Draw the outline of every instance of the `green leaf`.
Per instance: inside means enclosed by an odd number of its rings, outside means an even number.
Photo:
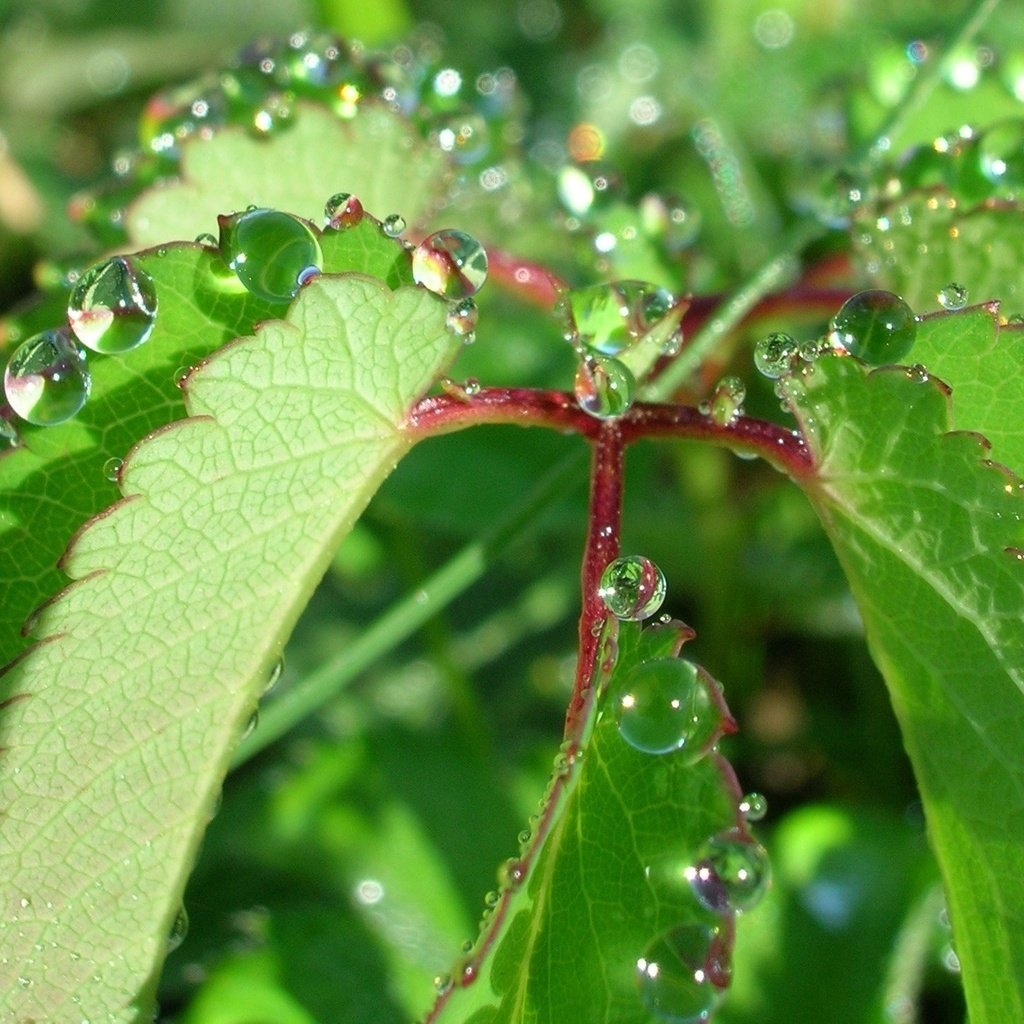
[[[1011,310],[1021,301],[1019,268],[1024,258],[1024,233],[1020,232],[1021,208],[1015,203],[996,201],[970,207],[942,189],[914,192],[899,200],[868,209],[853,229],[854,253],[877,286],[900,294],[919,315],[939,309],[938,291],[953,282],[966,288],[972,302],[1003,300]]]
[[[40,642],[2,677],[4,770],[0,790],[7,842],[0,865],[13,908],[0,919],[0,945],[6,957],[0,1007],[14,1018],[149,1020],[155,979],[192,861],[231,755],[288,634],[341,539],[378,485],[413,441],[401,428],[408,408],[450,359],[457,342],[445,328],[445,303],[421,289],[391,290],[372,278],[350,275],[320,278],[303,289],[284,320],[268,320],[254,335],[229,345],[189,376],[188,419],[147,438],[129,457],[121,477],[126,497],[79,533],[64,562],[73,583],[39,617]]]
[[[169,245],[132,258],[154,281],[160,309],[151,337],[136,350],[114,357],[90,356],[89,366],[93,382],[90,400],[74,419],[54,427],[21,426],[23,444],[0,455],[0,665],[13,659],[26,644],[19,631],[34,609],[66,582],[56,565],[71,535],[90,517],[114,501],[119,491],[105,468],[111,459],[122,459],[137,440],[183,415],[185,407],[177,381],[181,374],[231,339],[252,330],[256,323],[280,314],[283,307],[270,305],[243,291],[223,290],[212,272],[217,255],[200,245]],[[410,259],[400,244],[384,236],[369,220],[348,231],[323,233],[321,244],[328,272],[356,270],[381,278],[392,287],[412,283]]]
[[[1019,412],[1024,406],[1024,348],[1020,326],[1000,327],[997,310],[990,307],[974,307],[955,314],[940,314],[926,318],[920,325],[912,353],[913,360],[920,363],[952,388],[953,425],[956,429],[976,431],[984,435],[992,445],[992,456],[1019,473],[1024,471],[1024,425]]]
[[[690,750],[652,755],[625,742],[613,714],[616,688],[636,666],[673,655],[691,632],[678,623],[638,633],[629,623],[620,625],[618,655],[590,739],[574,761],[562,753],[549,794],[550,826],[538,849],[524,851],[529,870],[521,886],[507,891],[486,918],[475,952],[452,968],[455,986],[429,1020],[494,1024],[547,1023],[570,1020],[609,1024],[645,1024],[651,1017],[638,988],[637,963],[658,936],[675,929],[721,927],[726,951],[731,944],[731,918],[714,914],[699,903],[683,873],[696,862],[699,848],[715,833],[743,825],[737,809],[739,794],[729,765],[716,752],[693,764]],[[475,981],[464,983],[478,969]],[[479,953],[491,949],[480,963]]]
[[[183,148],[181,181],[152,188],[132,205],[128,214],[129,237],[139,246],[155,245],[173,238],[192,238],[215,229],[217,215],[242,210],[251,205],[287,210],[320,225],[326,200],[335,193],[348,192],[358,197],[365,208],[380,217],[398,211],[411,225],[423,222],[441,202],[446,182],[446,164],[442,152],[421,139],[410,122],[383,106],[366,105],[355,118],[345,122],[323,107],[299,103],[293,124],[266,139],[254,138],[241,128],[223,127],[208,139],[192,138]]]
[[[1024,712],[1024,564],[1004,550],[1021,545],[1022,494],[1018,482],[986,459],[986,442],[976,434],[953,432],[947,393],[940,382],[895,367],[868,372],[850,358],[820,359],[808,375],[789,378],[785,387],[814,454],[817,472],[801,481],[832,539],[861,610],[872,652],[887,681],[926,808],[930,834],[943,875],[973,1024],[1024,1019],[1024,882],[1017,867],[1024,836],[1024,767],[1020,755]]]

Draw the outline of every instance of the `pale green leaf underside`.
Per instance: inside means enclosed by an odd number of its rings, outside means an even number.
[[[148,1020],[153,982],[191,863],[231,754],[286,638],[339,541],[380,482],[411,443],[400,427],[411,402],[426,389],[451,356],[456,342],[445,328],[445,304],[421,289],[390,290],[368,277],[324,277],[303,290],[288,315],[222,350],[191,377],[188,419],[151,436],[137,448],[122,474],[126,499],[92,522],[73,543],[66,566],[75,583],[45,611],[37,634],[49,638],[16,663],[3,680],[4,694],[15,698],[4,710],[0,788],[4,844],[0,856],[6,903],[0,921],[0,1016],[14,1020]]]
[[[191,239],[204,232],[216,232],[216,218],[220,214],[243,210],[251,205],[286,210],[320,225],[328,197],[342,191],[358,196],[365,209],[380,218],[397,211],[411,224],[422,223],[440,203],[447,169],[442,152],[421,139],[411,123],[383,106],[367,105],[353,120],[342,120],[323,107],[299,103],[291,124],[265,139],[254,138],[241,128],[222,128],[209,139],[193,138],[183,146],[181,181],[153,187],[130,207],[127,219],[129,238],[137,247],[162,244],[172,239]]]
[[[853,359],[823,359],[808,377],[791,377],[786,386],[819,468],[804,484],[837,551],[862,612],[872,653],[887,681],[924,800],[930,833],[942,869],[973,1024],[991,1024],[1024,1018],[1024,882],[1020,870],[1024,830],[1024,566],[1003,549],[1022,545],[1024,505],[1017,482],[985,461],[986,447],[976,435],[952,432],[947,395],[935,381],[915,382],[899,367],[868,373]]]
[[[499,933],[479,978],[470,986],[456,988],[436,1019],[441,1024],[557,1024],[580,1020],[592,1024],[646,1024],[652,1018],[641,1000],[635,966],[651,940],[675,926],[716,924],[722,921],[698,903],[682,875],[704,841],[715,833],[742,823],[737,811],[739,795],[730,766],[716,753],[690,766],[682,754],[655,755],[634,750],[619,734],[610,700],[606,700],[549,833],[522,888],[512,896]],[[643,659],[637,654],[634,623],[623,623],[615,674],[626,673]],[[647,650],[660,657],[669,654],[676,627],[653,627],[663,640],[650,643]]]

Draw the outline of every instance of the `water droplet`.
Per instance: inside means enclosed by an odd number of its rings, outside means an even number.
[[[654,562],[643,556],[630,555],[616,558],[605,567],[600,580],[598,594],[607,607],[617,618],[632,621],[640,621],[654,615],[662,605],[666,594],[666,581],[663,573]]]
[[[328,199],[325,205],[324,221],[327,227],[334,230],[346,230],[356,226],[362,221],[364,214],[363,206],[358,198],[348,193],[341,192],[333,195]]]
[[[698,852],[695,865],[687,870],[687,877],[694,893],[700,902],[710,910],[721,913],[749,910],[762,899],[770,883],[770,863],[765,848],[738,829],[730,829],[711,838]]]
[[[217,248],[218,244],[217,238],[211,233],[205,232],[198,235],[194,238],[195,243],[208,248]]]
[[[937,294],[938,303],[947,311],[956,311],[964,308],[968,302],[968,289],[957,282],[950,282],[940,289]]]
[[[793,362],[799,351],[799,346],[791,335],[781,332],[775,332],[759,340],[755,346],[754,362],[757,369],[764,377],[777,380],[789,372]]]
[[[636,381],[631,371],[620,360],[585,355],[577,370],[574,381],[574,391],[579,407],[588,414],[599,419],[610,419],[624,414],[632,405],[636,388]]]
[[[742,413],[742,405],[746,395],[745,383],[738,377],[734,376],[725,376],[717,383],[708,402],[709,414],[716,424],[720,426],[730,426]]]
[[[400,214],[389,214],[381,223],[381,227],[385,235],[391,238],[398,238],[405,230],[407,225],[405,220]]]
[[[489,154],[492,148],[492,137],[484,116],[469,108],[438,118],[431,136],[442,150],[450,155],[454,162],[462,166],[469,166],[484,160]]]
[[[930,378],[927,368],[920,364],[914,364],[906,368],[906,375],[908,379],[916,383],[926,383]]]
[[[187,913],[183,904],[179,909],[175,918],[172,924],[172,928],[167,940],[167,952],[168,954],[179,948],[184,941],[188,931],[189,921]]]
[[[669,930],[650,943],[636,963],[637,976],[641,998],[648,1011],[669,1024],[698,1024],[709,1020],[730,981],[730,954],[731,940],[726,929],[697,925],[680,925]]]
[[[768,810],[768,803],[766,798],[758,792],[750,792],[743,797],[739,805],[739,811],[747,822],[757,822],[763,820]]]
[[[671,311],[675,302],[674,297],[665,289],[641,281],[623,280],[573,290],[564,295],[555,308],[555,315],[562,321],[564,337],[592,353],[608,356],[618,355],[659,324]]]
[[[283,673],[285,664],[284,657],[280,656],[275,662],[268,675],[262,691],[261,696],[265,696],[270,693],[280,680]]]
[[[454,987],[454,981],[450,973],[443,973],[436,976],[433,981],[434,989],[438,995],[445,995],[452,991]]]
[[[975,147],[979,170],[986,179],[997,187],[997,193],[1003,195],[1011,194],[1024,187],[1024,120],[1014,119],[1001,122],[985,130],[976,140]]]
[[[240,736],[240,742],[249,737],[257,728],[259,721],[259,707],[257,706],[252,712],[243,727]]]
[[[106,479],[113,483],[117,483],[119,480],[120,473],[124,463],[121,458],[113,457],[106,460],[103,466],[103,474]]]
[[[18,416],[30,423],[42,426],[52,426],[69,420],[83,407],[90,391],[91,379],[83,353],[76,346],[67,328],[43,331],[22,343],[15,351],[4,373],[4,389],[8,404]]]
[[[450,299],[463,299],[473,295],[481,288],[487,277],[488,263],[485,249],[475,238],[463,232],[451,228],[432,233],[416,246],[412,255],[412,274],[415,281],[430,291]]]
[[[615,714],[620,734],[632,746],[641,752],[658,755],[684,750],[688,759],[692,764],[701,759],[714,745],[721,736],[724,718],[718,685],[701,666],[681,658],[663,658],[648,661],[636,667],[616,686],[613,698]]]
[[[589,162],[585,165],[569,164],[561,168],[557,177],[557,191],[559,199],[567,212],[574,217],[582,217],[615,200],[620,190],[620,182],[617,175],[599,163]]]
[[[323,268],[323,259],[318,239],[310,227],[298,218],[275,210],[256,208],[240,214],[219,217],[221,254],[228,265],[248,291],[266,301],[274,303],[286,302],[294,297],[300,286],[300,275],[308,272],[308,267]]]
[[[446,316],[446,327],[453,334],[462,338],[465,344],[469,344],[475,341],[475,332],[479,317],[478,307],[472,298],[467,297],[460,300],[450,307]]]
[[[149,274],[124,257],[118,256],[91,268],[82,274],[69,298],[68,320],[72,330],[82,344],[95,352],[113,354],[130,351],[148,339],[155,323],[157,311],[157,298],[155,286]]]
[[[867,290],[856,294],[846,301],[832,320],[830,336],[832,342],[870,365],[879,365],[897,362],[906,356],[913,346],[917,331],[917,320],[909,305],[899,296],[885,290]]]

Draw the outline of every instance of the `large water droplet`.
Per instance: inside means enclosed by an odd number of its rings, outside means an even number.
[[[220,233],[220,251],[225,261],[248,291],[268,302],[278,303],[290,301],[300,288],[300,276],[308,272],[310,267],[323,268],[323,258],[318,239],[309,226],[298,218],[275,210],[256,208],[239,214],[219,217]]]
[[[451,228],[432,233],[416,246],[412,255],[412,274],[415,281],[430,291],[450,299],[462,299],[474,295],[483,285],[487,277],[488,263],[485,249],[475,238],[463,232]]]
[[[355,227],[362,221],[364,214],[363,206],[360,200],[352,194],[341,192],[333,195],[326,201],[324,215],[325,226],[334,230],[345,230]]]
[[[654,615],[662,605],[666,594],[666,583],[664,575],[656,564],[645,556],[629,555],[616,558],[605,567],[600,580],[598,594],[607,607],[617,618],[632,621],[640,621]]]
[[[967,305],[969,296],[967,288],[956,282],[950,282],[940,289],[937,294],[938,303],[947,311],[954,311],[962,309]]]
[[[680,925],[669,930],[650,943],[636,963],[637,978],[643,1003],[650,1012],[669,1024],[698,1024],[709,1020],[730,981],[730,939],[726,929],[695,925]]]
[[[846,301],[832,320],[830,340],[870,365],[881,365],[897,362],[906,356],[913,346],[917,331],[917,320],[909,305],[899,296],[884,290],[867,290],[856,294]]]
[[[450,307],[446,315],[446,327],[453,334],[462,338],[467,345],[475,340],[475,332],[479,317],[478,307],[472,298],[464,298]]]
[[[123,459],[116,457],[111,457],[104,462],[103,469],[103,475],[110,483],[118,483],[121,471],[123,467]]]
[[[713,911],[723,913],[749,910],[762,899],[770,883],[770,864],[766,850],[748,835],[734,828],[712,837],[698,852],[694,866],[688,869],[687,874],[693,892],[704,906]]]
[[[701,666],[681,658],[665,658],[648,661],[635,668],[618,684],[613,695],[615,715],[620,733],[629,744],[641,752],[657,755],[684,751],[692,764],[704,756],[721,736],[723,723],[722,706],[717,684]]]
[[[68,319],[72,330],[80,342],[93,351],[110,354],[130,351],[148,339],[156,322],[157,298],[155,286],[149,274],[124,257],[117,256],[87,270],[80,278],[70,296],[68,307]]]
[[[624,414],[633,403],[636,387],[636,381],[631,371],[620,360],[585,355],[578,368],[574,380],[574,392],[580,408],[589,415],[599,419],[610,419]]]
[[[768,800],[759,792],[750,792],[743,797],[739,805],[739,811],[747,822],[757,822],[763,820],[768,811]]]
[[[708,413],[715,423],[721,426],[729,426],[741,415],[743,402],[746,396],[745,383],[737,376],[725,376],[717,383],[713,392],[708,401]]]
[[[755,346],[754,361],[756,368],[762,375],[771,379],[778,379],[790,371],[793,363],[799,352],[799,345],[791,335],[781,332],[775,332],[759,340]]]
[[[554,313],[562,320],[565,337],[597,355],[617,356],[658,324],[672,310],[675,299],[667,290],[641,281],[625,280],[570,291],[559,301]]]
[[[91,379],[83,353],[78,349],[67,328],[46,330],[24,341],[15,351],[4,373],[4,389],[8,404],[18,416],[30,423],[42,426],[53,426],[72,418],[84,405],[91,387]]]

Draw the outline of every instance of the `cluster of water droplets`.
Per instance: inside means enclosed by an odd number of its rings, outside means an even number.
[[[682,338],[674,296],[666,289],[642,281],[621,280],[566,291],[555,305],[554,314],[565,338],[575,349],[580,360],[574,381],[574,393],[581,409],[598,419],[609,419],[625,414],[636,399],[637,383],[631,370],[620,357],[641,341],[653,339],[666,356],[678,352]]]
[[[510,180],[506,164],[521,142],[523,103],[515,74],[506,67],[472,77],[442,61],[440,41],[427,29],[413,39],[387,50],[373,50],[325,31],[299,31],[285,38],[264,40],[246,47],[225,67],[194,82],[161,91],[148,101],[138,124],[139,151],[119,155],[112,165],[118,181],[102,192],[75,197],[72,214],[92,227],[104,244],[113,245],[125,240],[123,208],[139,191],[157,181],[178,175],[183,145],[193,138],[209,138],[224,125],[242,126],[258,137],[282,132],[299,116],[297,102],[310,101],[326,106],[341,120],[352,120],[368,105],[384,105],[406,118],[422,135],[448,155],[457,171],[453,188],[495,190]]]

